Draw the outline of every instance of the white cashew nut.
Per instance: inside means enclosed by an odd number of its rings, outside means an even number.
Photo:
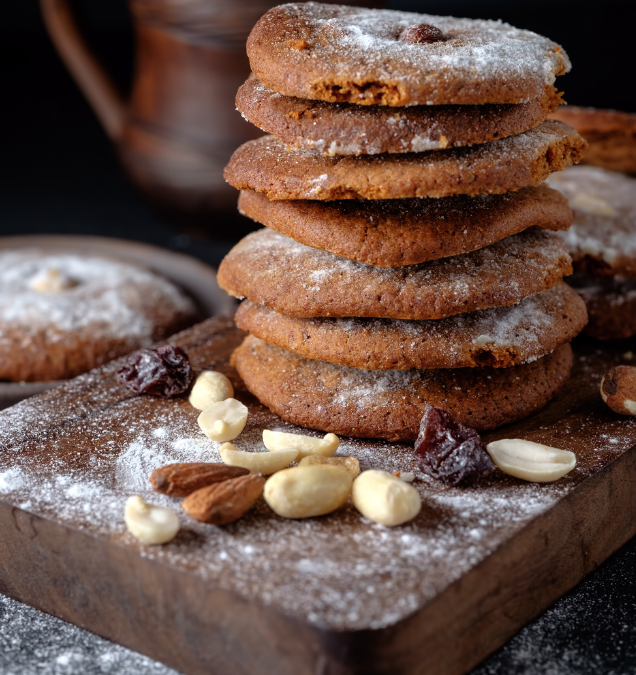
[[[133,535],[141,541],[148,544],[161,544],[166,543],[175,537],[180,527],[177,515],[170,509],[146,503],[141,496],[130,496],[126,502],[124,518],[128,529]]]
[[[265,452],[247,452],[237,450],[233,444],[229,443],[224,443],[219,450],[224,463],[230,465],[246,468],[252,473],[258,473],[264,475],[270,475],[286,467],[297,458],[298,450],[287,450],[273,453]]]
[[[248,415],[248,410],[246,406],[234,398],[228,398],[226,400],[214,403],[205,409],[198,417],[198,423],[201,429],[209,439],[219,442],[225,442],[235,439],[243,430],[246,424]]]
[[[282,450],[294,449],[298,450],[298,460],[310,455],[320,455],[324,457],[329,457],[335,454],[339,446],[339,439],[335,434],[331,433],[326,434],[323,438],[317,438],[299,434],[266,430],[263,430],[263,442],[268,450],[274,452]]]

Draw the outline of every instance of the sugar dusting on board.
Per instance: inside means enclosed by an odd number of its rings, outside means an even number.
[[[4,423],[22,422],[19,439],[6,430],[1,435],[0,498],[23,509],[139,550],[140,554],[194,574],[211,583],[320,626],[341,629],[381,628],[406,617],[481,561],[537,515],[550,508],[581,481],[633,445],[636,419],[589,419],[589,425],[572,425],[566,418],[560,422],[562,448],[577,451],[580,465],[557,484],[526,484],[498,473],[476,489],[445,489],[427,481],[418,469],[412,446],[343,438],[338,454],[357,456],[362,467],[415,472],[415,486],[423,496],[424,508],[415,521],[391,530],[366,521],[350,505],[330,516],[302,521],[284,520],[274,515],[262,500],[245,518],[225,527],[208,526],[189,519],[179,508],[179,501],[154,493],[146,481],[150,470],[171,461],[219,461],[218,445],[205,438],[196,425],[197,414],[184,397],[166,401],[149,397],[117,395],[110,380],[97,372],[68,385],[74,391],[91,390],[103,395],[104,404],[62,423],[51,402],[64,395],[25,402],[0,415]],[[182,522],[182,531],[172,543],[161,547],[144,546],[127,533],[122,519],[126,496],[135,493],[156,504],[173,508]],[[251,412],[247,428],[234,443],[242,450],[263,451],[262,428],[299,431],[248,399]],[[592,361],[581,362],[573,386],[597,388]],[[529,434],[530,440],[541,440],[541,427]],[[28,439],[38,420],[42,431]],[[101,372],[111,373],[117,366],[106,366]],[[236,381],[238,397],[244,393]]]

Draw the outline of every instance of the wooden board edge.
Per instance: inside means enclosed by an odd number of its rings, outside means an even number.
[[[0,593],[4,594],[190,675],[272,675],[314,675],[318,673],[347,675],[336,663],[329,664],[315,629],[266,607],[255,604],[233,592],[214,587],[193,574],[175,569],[143,556],[135,549],[102,539],[0,502]]]
[[[339,661],[357,675],[463,675],[503,645],[524,626],[575,586],[636,534],[636,500],[632,497],[636,478],[636,446],[633,446],[596,474],[587,479],[546,512],[536,517],[514,537],[503,544],[483,561],[437,596],[434,600],[410,617],[383,631],[352,634],[345,650],[340,643],[332,647],[342,655]]]
[[[320,630],[202,581],[197,577],[141,556],[137,550],[104,540],[0,502],[0,592],[192,675],[213,673],[299,675],[459,675],[471,669],[609,557],[636,532],[636,502],[631,497],[636,478],[636,445],[545,512],[418,612],[388,629],[350,632]]]

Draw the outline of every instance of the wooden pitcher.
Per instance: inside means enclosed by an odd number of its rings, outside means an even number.
[[[240,234],[236,212],[237,193],[224,182],[222,172],[233,150],[241,143],[261,134],[256,128],[245,122],[235,110],[234,99],[237,89],[250,72],[244,44],[251,28],[259,17],[276,3],[271,0],[128,0],[135,26],[136,52],[132,91],[129,101],[124,101],[80,34],[68,0],[40,0],[45,23],[59,53],[85,95],[110,138],[117,146],[120,159],[129,177],[148,199],[166,215],[176,216],[180,224],[204,226],[212,235],[230,240]],[[368,4],[362,0],[355,2],[349,4]]]

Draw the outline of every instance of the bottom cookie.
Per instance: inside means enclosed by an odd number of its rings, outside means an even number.
[[[618,279],[600,280],[581,275],[575,275],[568,279],[568,283],[576,290],[586,303],[588,312],[589,322],[582,332],[598,340],[625,339],[636,335],[636,279]]]
[[[415,441],[426,402],[451,412],[461,423],[480,430],[490,429],[524,418],[547,403],[568,378],[573,362],[573,354],[569,344],[563,345],[550,354],[531,363],[509,368],[468,368],[441,370],[368,371],[305,358],[269,344],[250,335],[234,353],[232,361],[247,387],[261,402],[287,421],[304,426],[348,436],[385,439],[389,441]]]

